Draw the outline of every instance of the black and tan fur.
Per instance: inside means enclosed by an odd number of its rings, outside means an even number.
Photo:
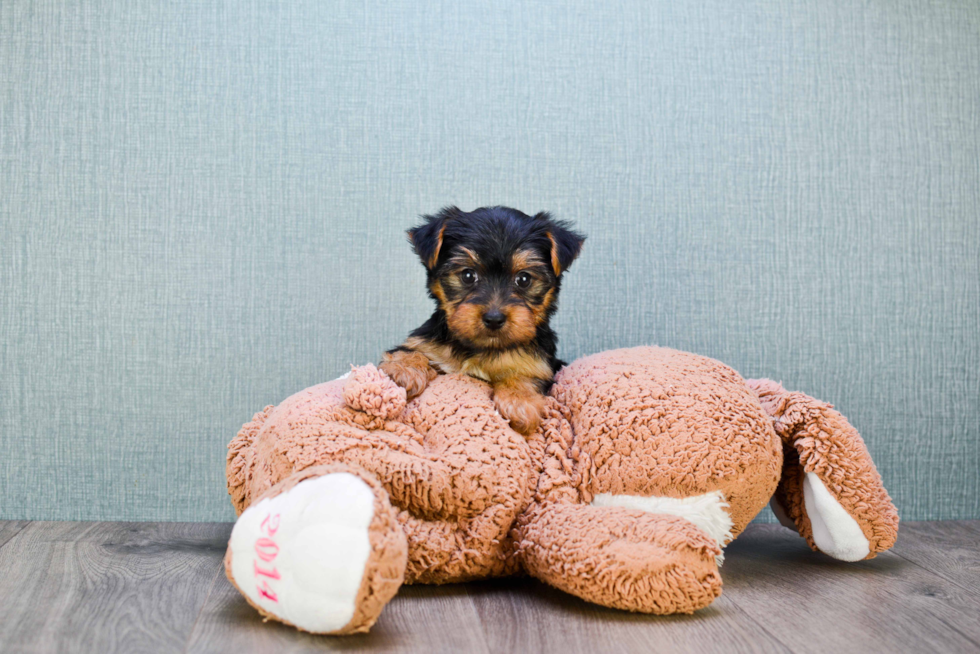
[[[546,212],[531,216],[507,207],[488,207],[465,213],[454,207],[448,207],[408,232],[409,238],[427,270],[428,292],[438,305],[432,316],[399,346],[385,353],[380,368],[414,398],[439,373],[464,373],[488,382],[493,386],[495,402],[500,412],[516,430],[529,434],[537,428],[544,410],[544,396],[562,362],[556,358],[557,339],[548,322],[556,309],[562,275],[578,255],[585,238],[573,231],[567,223],[553,220]]]

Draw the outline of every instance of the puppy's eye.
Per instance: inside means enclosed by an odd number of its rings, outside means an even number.
[[[516,275],[515,280],[516,285],[521,288],[526,288],[530,286],[532,279],[531,275],[526,272],[521,272]]]
[[[477,273],[472,269],[465,269],[460,273],[460,277],[464,284],[470,285],[475,284],[478,278]]]

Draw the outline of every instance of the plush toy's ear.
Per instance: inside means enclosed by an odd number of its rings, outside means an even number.
[[[430,270],[434,269],[438,261],[442,245],[447,222],[456,217],[461,213],[457,207],[452,206],[442,209],[438,214],[422,216],[424,223],[407,231],[408,239],[412,244],[415,252],[420,258],[425,266]]]
[[[570,267],[573,261],[578,257],[586,237],[574,231],[569,223],[565,221],[553,221],[548,213],[543,212],[536,215],[535,218],[547,221],[549,225],[547,235],[551,242],[551,263],[556,276],[559,276]]]

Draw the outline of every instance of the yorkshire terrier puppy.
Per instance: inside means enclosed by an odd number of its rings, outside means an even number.
[[[438,373],[464,373],[488,382],[493,386],[495,404],[514,429],[526,435],[534,432],[541,422],[545,406],[544,394],[550,389],[554,373],[565,364],[556,357],[557,337],[548,322],[555,312],[562,276],[578,255],[585,239],[566,222],[553,220],[546,212],[531,216],[507,207],[480,208],[468,213],[449,206],[408,231],[409,239],[427,270],[428,292],[438,306],[430,318],[410,334],[403,344],[387,352],[379,366],[392,380],[406,389],[409,399],[419,394]]]

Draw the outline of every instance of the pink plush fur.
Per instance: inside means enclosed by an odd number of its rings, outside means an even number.
[[[351,620],[333,634],[367,630],[401,583],[441,583],[526,572],[572,594],[606,606],[651,613],[691,612],[711,603],[722,591],[717,559],[723,546],[740,532],[773,496],[815,550],[801,484],[802,475],[813,472],[867,538],[868,558],[894,544],[898,517],[858,433],[826,404],[762,379],[746,382],[732,369],[712,359],[664,348],[644,347],[605,352],[578,360],[558,373],[541,427],[527,438],[515,433],[495,410],[489,385],[463,375],[439,375],[420,396],[406,402],[405,392],[373,366],[356,367],[348,378],[311,387],[256,415],[229,445],[228,488],[238,514],[261,499],[289,491],[303,480],[340,470],[360,477],[376,496],[370,531],[371,550]],[[691,514],[694,501],[713,507],[711,515]],[[284,619],[274,611],[256,606],[271,618]],[[723,525],[714,531],[709,518]]]

